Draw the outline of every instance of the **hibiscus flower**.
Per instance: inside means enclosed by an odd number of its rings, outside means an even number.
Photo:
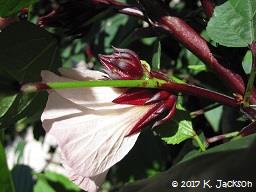
[[[45,130],[56,138],[63,155],[62,163],[67,169],[72,180],[83,189],[90,192],[96,192],[104,180],[109,168],[122,159],[131,149],[134,145],[140,133],[127,136],[136,124],[154,105],[137,106],[129,105],[120,105],[111,102],[123,93],[125,89],[121,89],[102,87],[96,87],[94,88],[78,88],[62,90],[50,90],[47,104],[41,118]],[[59,69],[62,77],[48,71],[42,71],[42,81],[49,82],[69,81],[80,80],[95,80],[105,78],[106,74],[96,71],[88,70],[82,71],[67,69]]]
[[[56,90],[50,89],[47,104],[41,118],[44,130],[55,137],[62,154],[62,163],[67,170],[71,180],[85,190],[91,192],[96,192],[104,181],[108,170],[128,153],[134,145],[139,135],[142,128],[151,124],[155,127],[169,120],[174,115],[175,111],[176,96],[168,92],[155,89],[131,88],[92,87],[94,88],[73,88],[62,90]],[[83,69],[59,69],[61,76],[48,71],[42,71],[42,80],[45,82],[60,82],[81,81],[119,79],[136,79],[145,78],[145,74],[147,74],[146,78],[163,77],[162,75],[148,71],[140,61],[137,55],[132,50],[114,48],[114,54],[109,56],[100,55],[100,61],[104,65],[106,74],[98,71]]]

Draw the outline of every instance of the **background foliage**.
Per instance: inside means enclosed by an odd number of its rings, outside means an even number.
[[[59,173],[44,169],[38,172],[27,165],[24,165],[17,160],[14,166],[8,171],[5,151],[11,146],[15,148],[15,154],[22,158],[23,149],[28,143],[26,136],[28,130],[32,128],[34,139],[42,144],[44,140],[44,133],[39,119],[47,100],[47,94],[43,92],[24,94],[17,92],[20,83],[40,81],[40,72],[45,69],[56,71],[60,66],[71,67],[83,62],[91,69],[101,69],[96,55],[111,52],[112,46],[132,49],[144,60],[151,64],[152,68],[166,73],[168,77],[177,82],[193,84],[224,93],[232,96],[232,91],[223,84],[215,73],[197,57],[177,40],[161,29],[150,26],[145,22],[133,17],[122,14],[115,14],[112,9],[105,11],[103,17],[93,17],[94,21],[86,25],[86,20],[81,23],[75,23],[79,19],[68,15],[63,22],[65,25],[58,28],[38,26],[38,18],[49,13],[51,9],[59,5],[63,1],[53,0],[40,0],[12,1],[0,0],[0,17],[18,17],[20,10],[25,7],[29,8],[28,21],[18,19],[0,32],[0,166],[0,191],[6,192],[19,191],[47,192],[64,191],[70,192],[81,191],[64,176]],[[208,145],[206,139],[217,135],[239,131],[251,122],[238,110],[198,97],[182,94],[179,99],[180,108],[172,121],[155,130],[146,129],[141,135],[133,150],[119,163],[110,170],[102,191],[142,192],[159,191],[170,191],[170,180],[196,180],[224,178],[230,180],[240,178],[255,181],[255,134],[243,138],[237,137],[216,142]],[[177,1],[157,0],[166,6],[171,12],[184,20],[206,39],[211,46],[216,50],[216,57],[223,60],[227,68],[239,74],[247,82],[248,76],[251,72],[252,60],[248,45],[256,39],[256,0],[237,0],[215,1],[216,7],[211,19],[206,16],[199,1],[183,0]],[[207,149],[204,153],[200,152],[196,143],[190,139],[197,133]],[[123,0],[123,2],[138,5],[136,0]],[[55,153],[55,148],[48,150],[50,154]]]

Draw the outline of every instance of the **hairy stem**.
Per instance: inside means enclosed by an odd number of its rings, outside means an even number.
[[[165,90],[174,93],[179,93],[179,92],[209,99],[232,107],[238,107],[239,105],[235,98],[203,88],[192,85],[182,83],[182,84],[172,82],[158,79],[150,79],[148,80],[106,80],[84,81],[63,82],[59,82],[39,83],[26,84],[22,86],[20,90],[23,92],[31,92],[43,90],[54,89],[78,88],[85,87],[125,87],[132,88],[130,87],[151,88],[155,88]]]

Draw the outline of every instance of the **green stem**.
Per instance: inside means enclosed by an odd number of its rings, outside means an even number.
[[[250,105],[251,96],[253,92],[255,79],[256,75],[256,42],[253,42],[250,46],[250,47],[252,54],[252,63],[253,61],[251,71],[248,81],[246,89],[244,96],[244,103],[243,101],[244,107],[249,107]]]
[[[62,82],[56,82],[40,83],[36,83],[26,84],[21,87],[21,91],[24,92],[33,92],[41,90],[54,89],[63,89],[72,88],[93,87],[128,87],[130,88],[135,87],[152,88],[156,88],[160,86],[165,83],[166,83],[166,81],[158,79],[152,79],[148,80],[104,80],[86,81],[82,81]]]
[[[233,98],[223,94],[203,88],[183,83],[177,83],[154,78],[156,79],[138,80],[106,80],[84,81],[60,82],[36,83],[22,85],[20,90],[23,92],[33,92],[42,90],[55,89],[77,88],[86,87],[122,87],[133,88],[137,87],[142,88],[154,88],[164,90],[171,92],[175,94],[180,92],[183,93],[196,96],[201,97],[215,101],[232,107],[239,107],[239,103]]]
[[[202,151],[206,151],[206,148],[204,144],[201,140],[197,134],[195,134],[194,138],[193,136],[194,139],[197,143],[201,150]]]

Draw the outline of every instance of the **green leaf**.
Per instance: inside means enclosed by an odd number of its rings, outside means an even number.
[[[253,42],[256,38],[256,4],[255,0],[230,0],[215,8],[214,15],[208,23],[207,30],[208,34],[212,40],[222,45],[229,47],[246,47]]]
[[[32,174],[32,169],[29,167],[25,165],[16,165],[12,170],[12,174],[13,180],[15,187],[15,192],[32,192],[34,182]]]
[[[246,74],[250,74],[252,66],[253,61],[252,60],[252,55],[251,51],[247,51],[246,55],[244,57],[242,64],[242,66]]]
[[[39,179],[35,185],[33,189],[33,192],[56,192],[47,182],[45,179]]]
[[[177,62],[180,66],[184,66],[184,64],[188,63],[188,69],[190,69],[192,73],[193,74],[197,74],[201,72],[206,71],[207,69],[206,65],[196,56],[193,53],[186,49],[182,49],[180,53],[180,56]]]
[[[121,32],[121,30],[125,29],[124,26],[128,27],[127,23],[129,18],[125,15],[118,15],[118,14],[108,19],[103,22],[103,26],[105,34],[104,35],[104,47],[107,48],[108,48],[107,51],[112,52],[111,44],[112,45],[117,46],[120,42],[125,36],[123,35],[127,32]]]
[[[178,144],[187,139],[192,138],[195,134],[192,125],[191,121],[183,120],[179,122],[176,122],[178,126],[178,129],[174,136],[168,137],[161,138],[168,144]]]
[[[218,106],[220,107],[217,107],[211,110],[204,113],[205,116],[208,121],[212,127],[215,132],[218,132],[219,131],[219,127],[222,115],[223,110],[223,106]]]
[[[156,41],[155,45],[154,46],[154,52],[152,60],[152,69],[155,70],[160,70],[161,54],[161,43],[160,41]]]
[[[188,69],[190,69],[196,72],[199,72],[206,71],[207,68],[206,68],[205,64],[198,64],[194,65],[188,65]]]
[[[31,23],[25,22],[19,22],[5,28],[0,34],[0,79],[7,79],[10,83],[2,86],[5,88],[1,90],[0,105],[2,105],[0,115],[0,127],[8,127],[9,124],[17,121],[27,115],[25,111],[30,114],[35,114],[44,106],[46,95],[42,93],[8,95],[8,89],[12,89],[12,82],[19,82],[21,83],[37,81],[41,80],[40,74],[42,70],[48,70],[55,71],[60,65],[59,42],[52,34],[37,26]],[[33,102],[36,98],[37,102]]]
[[[5,152],[4,148],[3,147],[1,141],[0,144],[0,175],[1,175],[0,179],[0,183],[1,189],[0,187],[1,192],[15,192],[13,183],[10,172],[9,172],[6,159]]]
[[[66,177],[60,174],[53,172],[47,171],[43,173],[36,174],[37,178],[37,182],[34,188],[33,192],[42,192],[47,191],[52,192],[56,192],[60,191],[65,192],[79,192],[80,190],[75,184]]]
[[[0,16],[5,17],[13,15],[18,12],[23,8],[29,7],[31,5],[37,1],[38,0],[21,0],[23,1],[19,0],[0,0]]]
[[[40,76],[41,70],[46,69],[55,69],[59,64],[59,56],[58,52],[59,44],[57,39],[52,34],[37,26],[31,23],[25,22],[18,22],[4,29],[0,34],[0,68],[5,70],[12,78],[20,82],[28,82],[37,81],[41,80]]]
[[[200,181],[200,188],[204,190],[197,190],[200,191],[220,191],[215,187],[218,183],[217,180],[220,179],[228,181],[237,179],[241,180],[250,181],[254,184],[255,180],[255,149],[256,145],[255,141],[256,137],[256,133],[247,137],[231,141],[221,145],[209,149],[205,152],[201,153],[197,152],[190,156],[190,158],[183,161],[177,164],[168,170],[148,179],[141,180],[125,186],[123,188],[120,192],[152,192],[159,191],[163,192],[176,191],[180,191],[180,188],[171,188],[172,181],[177,181],[180,187],[183,181]],[[210,180],[209,184],[213,186],[211,190],[207,188],[203,188],[203,182]],[[254,191],[255,186],[253,185],[253,187],[246,189],[250,191]],[[189,190],[185,191],[198,191],[192,188]],[[225,190],[223,191],[233,191],[231,190]],[[243,191],[242,189],[237,191]]]
[[[155,37],[144,37],[146,38],[142,38],[141,41],[146,45],[151,45],[158,39]]]
[[[13,103],[17,95],[6,96],[4,95],[0,95],[0,118],[6,113]]]
[[[237,13],[238,13],[243,17],[247,19],[252,20],[256,19],[255,17],[256,15],[256,1],[254,0],[229,0],[229,1]]]
[[[164,127],[164,129],[166,129],[171,132],[168,133],[166,134],[169,136],[166,136],[162,137],[162,140],[166,142],[168,144],[178,144],[187,139],[191,138],[195,136],[195,133],[193,129],[192,122],[191,122],[187,113],[184,109],[178,106],[177,109],[176,114],[172,121],[168,123],[168,127]],[[172,132],[175,132],[174,135]]]
[[[62,185],[66,190],[79,191],[81,190],[72,182],[66,177],[60,174],[53,172],[48,171],[43,174],[45,178],[49,181],[57,183]]]

